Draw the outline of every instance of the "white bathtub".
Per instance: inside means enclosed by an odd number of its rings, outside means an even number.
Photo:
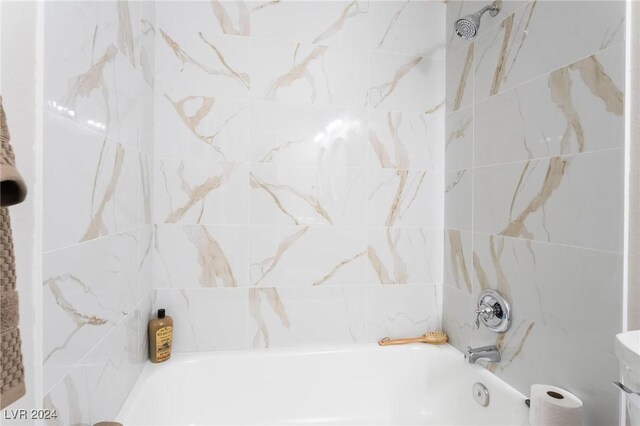
[[[528,409],[524,402],[524,396],[482,368],[467,364],[460,352],[450,346],[414,345],[386,347],[367,344],[318,349],[279,349],[264,351],[233,351],[185,354],[174,354],[171,360],[163,364],[148,363],[116,419],[127,426],[140,425],[284,424],[371,424],[386,425],[405,424],[428,425],[528,425]],[[475,382],[482,382],[490,391],[490,405],[485,408],[474,401],[471,388]]]

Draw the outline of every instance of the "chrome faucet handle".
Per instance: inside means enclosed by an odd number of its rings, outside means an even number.
[[[504,333],[509,329],[511,321],[511,312],[509,303],[497,290],[491,289],[485,289],[479,295],[477,304],[475,325],[473,329],[479,329],[481,322],[490,330],[499,333]]]
[[[480,325],[480,318],[482,317],[485,321],[490,319],[494,317],[495,313],[494,308],[484,303],[482,303],[476,310],[476,316],[475,325],[474,329],[479,329]]]

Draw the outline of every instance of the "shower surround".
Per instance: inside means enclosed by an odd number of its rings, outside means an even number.
[[[447,92],[445,201],[444,326],[456,348],[495,344],[501,349],[503,362],[487,367],[526,395],[533,383],[547,383],[568,389],[585,401],[585,424],[617,424],[617,392],[609,383],[618,377],[618,363],[613,354],[613,337],[622,327],[623,195],[624,163],[625,3],[620,1],[588,2],[508,2],[496,19],[485,19],[476,40],[468,42],[452,35],[455,19],[477,9],[477,2],[448,2]],[[472,331],[477,295],[485,288],[498,288],[511,302],[515,318],[511,329],[504,335],[495,335],[484,328]],[[566,27],[579,17],[580,24]]]
[[[54,424],[86,424],[113,419],[138,377],[146,357],[146,325],[153,308],[165,308],[175,321],[174,350],[178,352],[371,342],[383,336],[415,335],[443,327],[456,347],[498,344],[504,360],[488,369],[524,393],[537,381],[565,387],[585,400],[588,424],[615,424],[617,398],[609,382],[618,376],[611,345],[596,346],[621,327],[624,107],[624,2],[505,2],[497,18],[484,17],[478,38],[468,42],[453,35],[454,20],[477,9],[478,2],[443,1],[373,2],[211,2],[46,2],[45,7],[44,116],[45,120],[44,281],[44,408],[56,408],[60,417]],[[485,288],[496,287],[512,302],[515,323],[507,334],[498,336],[484,329],[472,331],[476,296]],[[579,15],[582,25],[566,28]]]
[[[175,320],[175,352],[363,342],[386,336],[413,335],[441,327],[444,150],[445,6],[444,2],[212,2],[49,2],[45,4],[45,226],[44,318],[56,328],[44,334],[45,408],[57,408],[61,424],[86,424],[113,419],[138,376],[145,357],[145,328],[152,308],[164,307]]]
[[[137,378],[146,359],[146,329],[151,307],[151,249],[153,229],[151,219],[151,183],[153,120],[153,4],[136,2],[46,2],[44,6],[43,127],[44,148],[43,263],[42,307],[43,311],[43,408],[57,410],[58,418],[49,422],[55,424],[91,424],[114,417]]]
[[[440,327],[442,275],[445,5],[439,2],[226,2],[159,2],[156,6],[154,217],[154,308],[165,307],[175,320],[175,351],[198,351],[374,341],[380,337],[418,334]]]

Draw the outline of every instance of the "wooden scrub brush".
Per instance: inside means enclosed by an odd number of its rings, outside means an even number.
[[[428,332],[421,336],[413,338],[406,338],[392,339],[388,337],[383,338],[378,342],[380,346],[395,345],[414,343],[442,344],[447,343],[448,337],[446,333],[439,331],[431,331],[433,332]]]

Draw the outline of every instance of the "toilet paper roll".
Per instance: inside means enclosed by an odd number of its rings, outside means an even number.
[[[531,386],[530,395],[530,422],[531,426],[582,426],[583,412],[583,405],[581,400],[566,390],[552,386],[540,384],[535,384]]]

